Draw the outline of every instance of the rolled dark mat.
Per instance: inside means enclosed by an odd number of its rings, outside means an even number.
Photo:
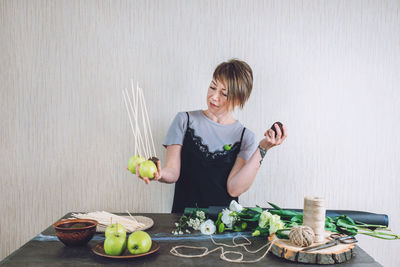
[[[343,210],[326,210],[326,216],[333,217],[342,215],[346,215],[355,221],[364,223],[368,224],[381,225],[388,226],[389,222],[388,215],[384,214],[379,214],[361,211]],[[229,207],[217,206],[210,206],[208,209],[208,216],[215,219],[222,210]],[[287,210],[293,210],[299,212],[303,212],[303,209],[284,209]]]

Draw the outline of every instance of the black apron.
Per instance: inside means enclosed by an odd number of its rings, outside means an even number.
[[[202,137],[196,136],[193,129],[189,127],[190,116],[187,112],[187,127],[183,142],[181,154],[181,166],[179,179],[176,183],[172,211],[174,213],[183,213],[185,207],[192,207],[207,208],[210,206],[228,206],[232,200],[238,200],[238,197],[231,197],[227,191],[227,181],[229,174],[233,167],[240,149],[245,129],[244,127],[239,141],[232,145],[230,150],[223,149],[212,152],[208,152],[208,146],[202,143]]]

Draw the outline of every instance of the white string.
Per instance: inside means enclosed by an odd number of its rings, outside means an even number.
[[[303,224],[304,225],[311,227],[314,232],[315,236],[314,241],[319,243],[325,241],[325,219],[326,213],[324,199],[319,197],[305,197],[304,200]]]
[[[228,262],[241,263],[251,263],[258,262],[264,258],[267,254],[271,248],[274,242],[269,242],[258,249],[254,251],[248,250],[246,246],[251,245],[251,241],[245,237],[240,235],[235,237],[233,237],[232,241],[233,245],[224,244],[224,243],[216,243],[210,234],[210,238],[213,244],[220,246],[210,250],[206,247],[201,247],[187,246],[183,245],[171,247],[170,253],[175,256],[180,257],[188,258],[203,257],[208,255],[218,250],[221,250],[220,259]],[[243,253],[235,251],[225,251],[223,246],[231,248],[238,247],[242,247],[248,252],[253,254],[258,252],[268,246],[269,244],[268,248],[262,256],[257,259],[253,260],[243,260]],[[182,254],[177,250],[181,248],[187,248],[197,250],[205,250],[200,254],[189,254],[191,255]],[[235,239],[241,237],[247,241],[247,242],[239,244],[235,243]],[[231,259],[225,256],[231,254],[239,255],[239,258],[235,259]]]

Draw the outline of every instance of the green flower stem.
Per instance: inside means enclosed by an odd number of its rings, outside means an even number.
[[[367,226],[367,227],[363,225],[364,226],[361,226],[357,225],[358,229],[361,230],[373,231],[375,230],[371,230],[369,226]],[[371,226],[372,228],[376,228],[381,231],[392,231],[392,230],[386,227],[375,227]]]
[[[360,222],[356,221],[357,224],[355,225],[358,227],[369,227],[380,228],[384,228],[388,229],[387,226],[381,225],[367,224]]]
[[[400,239],[400,236],[393,234],[386,233],[380,232],[370,231],[372,232],[359,232],[359,234],[362,234],[378,238],[383,239],[389,240],[393,240]]]

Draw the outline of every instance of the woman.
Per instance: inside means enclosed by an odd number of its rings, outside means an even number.
[[[212,80],[207,93],[207,110],[200,110],[188,112],[181,112],[177,114],[168,131],[163,144],[167,149],[165,165],[162,169],[158,161],[158,171],[152,180],[167,183],[176,183],[172,212],[183,212],[185,207],[191,207],[228,206],[231,200],[235,200],[251,186],[267,150],[283,142],[287,135],[284,125],[281,130],[275,123],[275,130],[269,129],[264,133],[265,138],[257,144],[254,133],[247,129],[238,121],[233,118],[233,111],[236,106],[242,108],[249,97],[252,89],[253,79],[252,71],[248,64],[239,60],[232,60],[222,63],[215,69]],[[146,177],[139,177],[148,184],[150,180]],[[137,174],[139,173],[137,165]]]

